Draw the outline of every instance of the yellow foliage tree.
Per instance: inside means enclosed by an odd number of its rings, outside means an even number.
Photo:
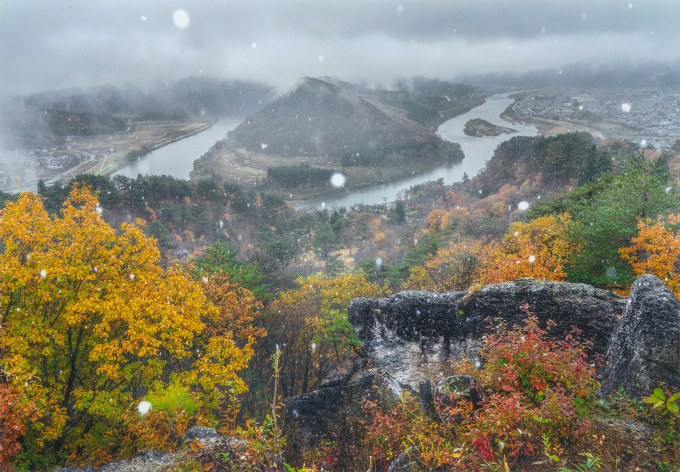
[[[467,208],[458,206],[448,212],[442,217],[441,222],[441,229],[452,228],[456,228],[465,224],[469,219],[470,215]]]
[[[639,234],[631,239],[631,246],[619,249],[622,258],[631,264],[634,274],[638,276],[648,273],[656,276],[665,281],[670,290],[674,293],[676,297],[680,297],[680,231],[669,230],[667,226],[680,225],[680,214],[668,216],[665,221],[659,221],[652,226],[650,219],[638,221]]]
[[[567,279],[564,271],[568,258],[577,251],[577,244],[567,238],[567,230],[573,223],[571,217],[567,212],[558,216],[552,215],[535,219],[526,223],[514,222],[502,240],[499,250],[492,263],[488,268],[485,279],[485,283],[497,283],[512,280],[523,277],[531,277],[549,280],[561,281]]]
[[[447,214],[446,210],[438,208],[431,210],[428,216],[427,225],[427,229],[437,232],[441,229],[442,220]]]
[[[192,390],[200,398],[202,410],[208,416],[221,400],[221,388],[246,389],[237,372],[245,368],[252,353],[248,342],[239,346],[223,319],[223,312],[206,298],[203,284],[178,267],[164,271],[157,263],[160,255],[153,239],[145,236],[138,225],[124,224],[118,233],[101,218],[96,199],[86,188],[75,188],[65,203],[60,216],[50,218],[37,195],[23,194],[0,213],[0,236],[4,249],[0,256],[0,310],[3,326],[0,342],[0,369],[22,393],[22,398],[38,406],[40,415],[27,432],[23,444],[35,453],[62,457],[77,450],[84,454],[115,449],[126,425],[120,423],[128,417],[134,403],[150,392],[161,391],[171,383]],[[254,308],[253,300],[247,298],[236,303],[243,312]]]

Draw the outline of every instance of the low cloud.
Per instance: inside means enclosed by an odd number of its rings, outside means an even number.
[[[451,2],[446,5],[431,0],[386,2],[362,0],[332,1],[252,2],[166,1],[130,2],[27,0],[13,4],[0,3],[0,85],[3,93],[26,93],[40,90],[111,83],[134,83],[146,87],[157,81],[202,74],[226,78],[255,80],[275,84],[281,91],[289,88],[302,76],[337,76],[350,80],[389,83],[396,77],[419,75],[442,78],[489,73],[519,73],[548,68],[558,68],[573,63],[598,65],[625,62],[635,64],[650,62],[673,64],[680,61],[680,50],[670,45],[680,44],[680,35],[673,20],[680,16],[680,2],[665,0],[592,2],[577,0],[566,2],[488,0]],[[187,28],[179,28],[171,21],[174,10],[185,9],[191,19]]]

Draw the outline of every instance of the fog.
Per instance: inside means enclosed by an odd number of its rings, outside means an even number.
[[[109,84],[147,86],[192,75],[266,82],[285,92],[302,76],[335,76],[352,81],[388,83],[396,78],[418,75],[444,79],[490,73],[513,74],[560,68],[575,64],[600,67],[615,64],[639,65],[652,62],[677,68],[680,61],[680,31],[676,24],[680,14],[680,3],[675,0],[527,1],[494,0],[418,1],[339,0],[183,1],[12,0],[0,2],[0,89],[2,94],[25,94],[43,90]]]

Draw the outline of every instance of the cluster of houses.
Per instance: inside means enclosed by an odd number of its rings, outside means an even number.
[[[657,148],[667,148],[673,145],[680,136],[680,89],[643,88],[633,89],[585,91],[581,90],[538,91],[529,95],[514,105],[513,110],[520,115],[560,120],[580,120],[595,124],[599,122],[607,122],[621,125],[629,130],[623,135],[614,137],[634,141],[643,140]]]

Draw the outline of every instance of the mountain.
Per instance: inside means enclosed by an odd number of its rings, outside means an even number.
[[[99,115],[123,114],[137,116],[144,120],[156,120],[198,118],[202,119],[206,115],[224,117],[242,117],[254,112],[273,98],[274,92],[269,86],[259,83],[244,81],[191,76],[174,82],[158,84],[151,89],[144,90],[132,85],[117,86],[105,85],[82,90],[78,89],[50,90],[25,96],[6,97],[0,101],[0,108],[6,112],[56,110],[74,113],[89,113]]]
[[[280,156],[317,156],[340,157],[348,152],[386,148],[393,150],[402,146],[424,146],[431,145],[438,148],[443,142],[438,136],[421,124],[407,118],[405,110],[382,103],[378,95],[372,95],[364,88],[351,88],[312,78],[304,78],[294,91],[270,104],[249,118],[230,133],[230,137],[239,145],[250,151]]]
[[[102,115],[84,112],[79,113],[60,110],[48,109],[43,111],[26,110],[0,114],[0,118],[3,125],[0,129],[0,137],[8,148],[37,147],[62,141],[65,136],[91,136],[113,134],[125,131],[127,126],[125,120],[108,115]]]

